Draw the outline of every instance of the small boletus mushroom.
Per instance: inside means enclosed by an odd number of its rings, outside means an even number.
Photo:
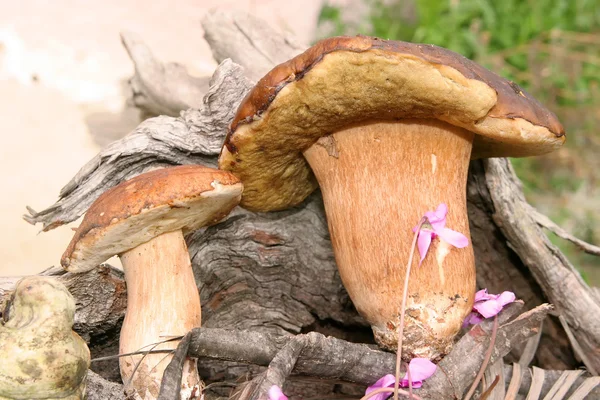
[[[186,165],[156,170],[139,175],[114,187],[101,195],[90,207],[61,260],[63,267],[71,272],[83,272],[93,268],[114,255],[119,255],[123,265],[127,287],[127,310],[120,337],[120,354],[138,351],[172,349],[177,346],[177,342],[170,342],[154,347],[153,344],[184,334],[201,323],[201,309],[199,295],[184,237],[184,233],[220,222],[239,202],[243,187],[237,178],[230,173],[201,166]],[[171,358],[159,353],[145,356],[120,357],[121,375],[125,384],[129,383],[142,399],[157,399],[163,373]],[[189,359],[185,364],[182,382],[181,399],[200,397],[199,379],[195,360]]]
[[[90,363],[90,353],[84,340],[76,333],[72,331],[76,306],[72,296],[64,285],[54,278],[42,276],[33,276],[20,279],[4,311],[0,327],[0,399],[26,400],[33,399],[55,399],[80,400],[84,398],[86,384],[85,380]]]
[[[382,347],[394,350],[397,344],[396,334],[406,265],[414,227],[427,211],[435,210],[442,202],[448,206],[447,226],[470,237],[466,203],[466,183],[469,160],[484,157],[540,155],[556,149],[565,141],[564,131],[556,116],[517,86],[458,54],[435,46],[383,40],[361,36],[324,39],[298,56],[276,67],[260,80],[242,102],[231,125],[219,159],[219,168],[233,172],[245,186],[241,206],[254,211],[281,210],[298,204],[319,186],[322,192],[332,243],[341,278],[357,310],[371,325],[376,339]],[[437,358],[448,352],[453,339],[472,306],[475,290],[475,267],[472,246],[461,249],[451,248],[446,242],[435,240],[422,266],[412,270],[407,308],[403,353],[408,357]]]

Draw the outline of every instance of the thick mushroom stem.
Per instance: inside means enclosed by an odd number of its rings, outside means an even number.
[[[333,248],[342,280],[358,312],[368,320],[380,345],[393,351],[397,345],[397,328],[407,261],[413,236],[412,229],[427,211],[436,209],[441,202],[448,205],[447,226],[470,237],[466,204],[466,180],[474,133],[436,120],[404,120],[390,122],[373,122],[347,128],[321,139],[303,153],[321,186]],[[464,319],[471,310],[475,291],[475,268],[472,247],[457,249],[435,238],[421,267],[417,255],[411,272],[405,322],[403,353],[406,358],[419,357],[435,359],[447,353]]]
[[[182,230],[165,233],[120,255],[124,270],[127,286],[127,310],[120,337],[120,353],[127,353],[148,350],[175,349],[178,341],[168,342],[155,347],[152,345],[171,337],[183,335],[193,328],[201,325],[201,309],[199,296]],[[142,399],[157,399],[163,373],[172,357],[164,353],[120,357],[121,374],[124,384],[131,382],[131,386]],[[184,366],[181,395],[182,399],[200,398],[200,383],[195,360],[189,358]]]

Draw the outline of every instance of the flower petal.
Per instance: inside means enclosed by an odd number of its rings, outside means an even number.
[[[469,325],[474,325],[478,324],[484,320],[484,318],[477,312],[471,312],[465,319],[463,322],[463,327],[467,327]]]
[[[429,360],[425,358],[413,358],[410,362],[408,367],[411,373],[411,379],[414,382],[423,381],[428,378],[432,376],[436,371],[437,367],[434,363]],[[404,377],[407,378],[407,376]]]
[[[516,297],[514,293],[509,291],[505,291],[497,297],[497,301],[503,306],[504,306],[515,301]]]
[[[505,305],[511,303],[515,301],[515,296],[513,292],[506,291],[499,295],[488,295],[492,298],[489,300],[481,301],[474,304],[473,309],[480,313],[483,317],[488,318],[492,317],[498,314],[502,309]]]
[[[446,217],[448,209],[446,204],[442,202],[434,212],[429,212],[434,222],[438,222],[446,219]]]
[[[440,230],[434,228],[434,232],[442,239],[446,242],[457,248],[463,248],[468,246],[469,242],[466,236],[456,231],[446,228],[438,229]]]
[[[484,301],[482,300],[487,300],[491,299],[493,295],[491,297],[488,293],[487,289],[485,288],[486,289],[482,289],[476,292],[474,301],[477,302]]]
[[[448,209],[447,205],[445,203],[441,203],[436,210],[436,215],[443,219],[444,217],[445,219]]]
[[[437,210],[433,212],[429,211],[425,213],[425,216],[434,229],[434,230],[441,229],[445,227],[446,221],[447,208],[446,204],[443,203],[438,206]]]
[[[425,231],[421,230],[418,235],[418,238],[417,243],[420,256],[420,261],[419,265],[422,263],[427,253],[430,246],[433,234],[433,232],[429,231]]]
[[[495,300],[490,300],[478,303],[477,303],[472,307],[478,312],[485,318],[490,318],[496,315],[501,311],[503,307],[501,303]]]
[[[496,300],[490,300],[476,303],[473,307],[476,311],[480,313],[483,317],[488,318],[492,317],[496,315],[501,311],[503,307],[501,303]]]
[[[268,392],[269,400],[288,400],[288,397],[284,395],[280,387],[273,385],[269,390]]]
[[[406,378],[400,379],[399,386],[403,388],[408,388],[409,386],[409,380]],[[422,385],[422,381],[413,381],[412,383],[412,387],[416,389],[421,387]]]
[[[365,394],[366,395],[375,390],[380,388],[387,387],[393,387],[395,382],[395,375],[389,374],[384,376],[377,381],[366,389]],[[391,393],[381,393],[369,398],[372,400],[384,400],[391,396]]]

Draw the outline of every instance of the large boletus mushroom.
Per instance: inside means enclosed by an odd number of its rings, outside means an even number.
[[[466,183],[469,160],[482,157],[540,155],[558,148],[565,140],[563,128],[555,116],[515,84],[502,78],[460,55],[436,46],[390,41],[360,36],[329,38],[318,43],[297,57],[276,67],[261,79],[242,102],[232,123],[219,159],[220,168],[231,171],[242,180],[245,188],[241,203],[247,209],[260,211],[279,210],[299,204],[319,185],[322,191],[331,238],[341,278],[357,310],[370,322],[379,345],[393,350],[397,344],[396,331],[406,265],[414,227],[424,214],[444,202],[448,207],[447,226],[468,236],[469,229],[466,205]],[[403,352],[408,357],[418,356],[433,359],[447,353],[454,337],[471,308],[475,291],[475,268],[472,247],[457,249],[440,240],[435,240],[422,266],[412,269]]]
[[[220,222],[239,202],[243,187],[237,178],[230,173],[201,166],[188,165],[156,170],[139,175],[114,187],[100,196],[89,209],[60,262],[70,272],[84,272],[95,267],[112,256],[119,255],[123,265],[127,287],[127,310],[120,337],[120,350],[121,354],[139,351],[173,349],[178,345],[176,341],[157,346],[153,344],[184,334],[201,323],[200,299],[184,237],[185,232]],[[172,357],[160,354],[120,357],[121,376],[142,399],[157,399],[163,372]],[[181,394],[182,399],[200,398],[199,380],[195,359],[185,363]]]

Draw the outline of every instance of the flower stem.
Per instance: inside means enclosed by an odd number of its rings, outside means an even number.
[[[413,390],[411,373],[408,363],[407,365],[407,376],[409,388],[409,400],[412,400],[413,398]]]
[[[411,267],[419,233],[423,224],[426,222],[427,218],[423,217],[419,222],[416,228],[407,264],[403,292],[402,301],[400,309],[400,319],[399,324],[397,327],[397,352],[394,391],[394,400],[398,400],[398,395],[400,375],[401,356],[405,314],[405,310],[408,292],[408,286]],[[413,399],[412,389],[408,397]]]
[[[491,358],[495,344],[496,337],[498,326],[498,315],[494,316],[494,321],[490,340],[490,344],[484,358],[483,362],[477,375],[473,383],[468,392],[465,396],[463,400],[469,400],[474,393],[484,373]]]

